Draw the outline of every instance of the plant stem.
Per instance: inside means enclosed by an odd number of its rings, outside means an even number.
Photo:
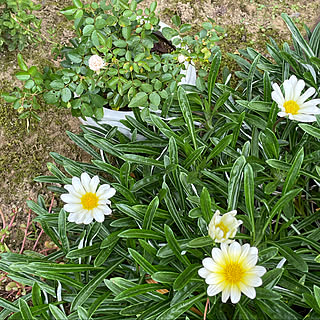
[[[22,245],[20,252],[20,254],[22,254],[24,249],[25,244],[27,237],[28,233],[28,229],[30,225],[31,213],[31,209],[29,209],[28,216],[27,225],[25,231],[24,237]]]
[[[276,131],[276,127],[283,119],[284,121],[285,117],[282,117],[278,119],[274,124],[272,128],[272,130],[275,134],[276,133],[275,129]]]

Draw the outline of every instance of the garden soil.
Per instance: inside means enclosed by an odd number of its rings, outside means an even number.
[[[69,140],[66,131],[79,132],[80,121],[72,117],[69,110],[58,110],[48,106],[43,106],[40,115],[42,119],[39,123],[34,121],[18,120],[18,114],[11,106],[0,99],[0,207],[2,215],[0,223],[8,225],[15,213],[15,220],[4,241],[10,251],[20,252],[29,213],[25,201],[29,199],[36,200],[39,194],[43,195],[48,207],[53,195],[43,184],[34,182],[33,177],[49,174],[46,163],[54,161],[50,158],[49,153],[54,151],[77,161],[89,162],[90,158]],[[280,15],[283,11],[290,15],[301,30],[303,21],[311,27],[318,17],[320,12],[320,0],[314,1],[277,0],[242,0],[238,1],[226,0],[201,1],[197,0],[159,0],[157,10],[163,21],[169,24],[172,16],[177,14],[181,17],[182,23],[190,23],[194,26],[194,30],[199,30],[202,22],[212,17],[216,24],[224,28],[223,40],[219,44],[224,55],[224,63],[235,69],[235,64],[226,57],[226,52],[238,53],[238,49],[250,46],[258,51],[266,53],[265,43],[270,35],[280,43],[289,39],[289,33]],[[42,28],[44,37],[48,39],[42,43],[28,47],[22,53],[28,65],[37,65],[41,67],[47,65],[58,65],[50,51],[51,42],[66,43],[73,35],[72,25],[58,11],[71,4],[70,0],[42,1],[43,8],[34,14],[43,19]],[[1,75],[0,80],[0,91],[10,92],[19,82],[15,79],[14,74],[18,68],[16,60],[17,52],[0,52]],[[32,249],[39,232],[39,226],[32,224],[25,248]],[[47,250],[44,235],[40,240],[37,250]],[[139,5],[143,7],[153,1],[145,0]],[[60,200],[56,197],[53,204]],[[6,249],[0,244],[1,251]],[[2,229],[0,239],[4,232]]]

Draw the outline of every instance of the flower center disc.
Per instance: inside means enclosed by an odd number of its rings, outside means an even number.
[[[231,262],[225,266],[224,271],[224,276],[226,281],[233,284],[238,283],[242,280],[244,274],[244,270],[241,265],[236,262]]]
[[[98,206],[98,202],[99,198],[93,193],[89,192],[85,194],[81,197],[81,203],[83,207],[83,209],[90,210],[91,210],[97,207]]]
[[[229,230],[228,227],[227,227],[222,223],[224,222],[221,222],[215,226],[220,229],[224,234],[225,236]]]
[[[284,106],[286,113],[290,113],[290,114],[294,115],[298,114],[298,112],[300,108],[298,104],[294,101],[293,100],[289,100],[284,103]]]

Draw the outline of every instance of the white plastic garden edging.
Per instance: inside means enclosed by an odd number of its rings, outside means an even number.
[[[130,129],[121,123],[120,120],[126,120],[126,116],[134,117],[133,111],[120,111],[103,108],[104,114],[102,119],[97,122],[92,119],[93,118],[88,117],[84,118],[87,120],[83,120],[80,116],[80,120],[83,124],[92,126],[101,127],[98,125],[107,124],[113,127],[117,126],[119,131],[131,139],[131,134]],[[184,62],[185,70],[181,70],[181,72],[184,76],[179,84],[185,84],[196,85],[196,70],[192,63],[186,61]],[[170,26],[160,21],[160,32],[164,28]],[[145,138],[141,135],[137,135],[137,140],[144,140]]]

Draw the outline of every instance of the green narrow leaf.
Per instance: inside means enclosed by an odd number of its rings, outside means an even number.
[[[177,258],[185,265],[190,265],[190,262],[186,255],[182,255],[181,253],[182,251],[175,237],[173,232],[169,226],[165,224],[164,229],[166,238],[169,246]]]
[[[35,282],[32,288],[32,302],[33,306],[35,306],[43,304],[43,301],[41,295],[41,290],[39,284]]]
[[[267,71],[265,71],[263,76],[264,92],[264,101],[267,102],[271,102],[271,94],[272,88],[270,79],[269,74]]]
[[[58,224],[58,230],[59,236],[64,252],[67,253],[69,252],[69,241],[67,236],[66,227],[66,213],[64,209],[61,209],[59,213]]]
[[[0,306],[6,310],[9,310],[11,312],[19,312],[19,308],[11,302],[4,299],[0,297]]]
[[[286,13],[282,13],[281,15],[283,19],[287,25],[289,29],[292,34],[292,36],[295,40],[300,46],[309,58],[313,57],[316,55],[314,53],[295,25],[292,20]]]
[[[267,302],[262,300],[257,300],[256,303],[259,307],[263,313],[264,313],[270,317],[270,319],[279,319],[279,315],[281,315],[281,320],[297,320],[302,318],[288,306],[284,303],[280,301],[272,301],[268,300]]]
[[[124,160],[139,164],[149,166],[154,166],[163,168],[164,166],[163,161],[161,161],[146,157],[132,154],[125,154],[120,157]]]
[[[255,231],[254,210],[254,193],[255,189],[254,184],[254,175],[253,170],[250,164],[248,163],[247,163],[244,169],[244,186],[245,200],[247,212],[250,221],[252,234],[253,234],[253,242],[255,238]]]
[[[194,146],[194,149],[197,149],[195,130],[192,113],[187,95],[184,89],[180,86],[179,85],[178,91],[178,95],[179,105],[181,110],[189,132]]]
[[[56,306],[52,304],[49,304],[49,307],[50,311],[54,317],[55,319],[56,320],[68,320],[68,319],[65,313],[61,311],[61,309]]]
[[[197,273],[198,270],[201,266],[198,264],[191,264],[177,277],[173,284],[173,289],[176,290],[180,290],[184,288],[192,279]]]
[[[200,197],[200,205],[203,217],[205,221],[206,221],[208,225],[213,215],[211,208],[211,198],[207,188],[203,187]]]
[[[283,256],[283,257],[287,259],[290,264],[294,267],[303,272],[308,272],[308,266],[304,259],[290,248],[286,246],[281,245],[274,243],[274,247],[275,245],[279,250],[279,251]]]
[[[314,285],[313,287],[314,291],[314,296],[319,308],[320,308],[320,288],[318,286]]]
[[[217,76],[219,71],[221,60],[221,53],[219,50],[215,55],[212,61],[208,77],[208,104],[210,108],[211,106],[211,102],[212,94],[214,89]]]
[[[264,226],[260,232],[260,239],[258,240],[261,240],[267,228],[270,224],[275,215],[280,213],[284,206],[291,201],[303,190],[302,188],[298,188],[290,191],[283,195],[281,197],[275,204]]]
[[[191,165],[195,164],[195,163],[201,156],[203,152],[206,148],[206,146],[203,146],[198,148],[188,155],[188,156],[182,164],[183,168],[188,169]]]
[[[289,189],[290,191],[293,187],[300,174],[300,170],[303,162],[304,156],[304,151],[303,146],[297,153],[295,156],[291,167],[287,174],[287,176],[283,187],[282,194],[286,194]]]
[[[166,190],[166,193],[164,199],[168,210],[172,218],[182,233],[186,238],[189,238],[189,234],[188,230],[185,225],[176,207],[176,205],[172,198],[168,185],[164,182],[162,185],[162,188]]]
[[[233,136],[234,135],[228,135],[221,139],[218,144],[216,144],[212,151],[210,153],[208,157],[207,158],[207,162],[208,162],[215,157],[225,150],[226,147],[232,142]]]
[[[189,299],[179,302],[172,306],[161,314],[161,315],[156,318],[156,320],[178,319],[180,315],[181,315],[188,310],[197,302],[205,296],[207,294],[204,292],[202,293],[197,295]]]
[[[167,288],[162,284],[158,284],[152,283],[154,284],[147,284],[137,285],[133,287],[126,289],[117,295],[114,299],[114,301],[118,301],[127,299],[133,297],[137,295],[143,294],[148,292],[158,290]]]
[[[231,170],[229,183],[228,184],[228,211],[234,210],[237,209],[237,206],[240,189],[241,182],[242,180],[243,170],[246,163],[246,160],[244,156],[240,156],[235,162]]]
[[[258,54],[253,61],[248,74],[247,87],[247,99],[249,102],[252,98],[252,86],[255,72],[256,72],[257,65],[260,59],[261,55],[262,54]]]
[[[123,231],[117,236],[125,238],[131,238],[136,239],[134,238],[140,239],[138,238],[148,239],[152,239],[161,241],[165,238],[159,233],[155,231],[150,230],[138,229],[130,229],[128,230]]]
[[[67,131],[66,132],[70,139],[74,142],[82,149],[89,154],[95,159],[102,160],[100,155],[85,141],[85,139],[71,132]]]
[[[320,129],[308,124],[302,123],[304,124],[298,124],[298,125],[301,129],[314,137],[318,139],[320,139]]]
[[[143,268],[145,272],[151,275],[158,271],[157,270],[157,269],[140,254],[138,252],[131,248],[128,249],[128,250],[131,256],[135,261],[135,262]]]
[[[19,307],[21,314],[23,320],[32,320],[35,318],[32,315],[30,308],[24,299],[19,299]]]
[[[76,309],[84,303],[91,295],[103,280],[115,270],[125,259],[121,258],[122,259],[118,260],[106,269],[105,269],[101,271],[89,282],[82,288],[74,299],[71,304],[71,310],[75,310]]]
[[[144,217],[142,228],[147,230],[151,229],[152,224],[154,216],[159,205],[159,199],[157,195],[149,204]]]

